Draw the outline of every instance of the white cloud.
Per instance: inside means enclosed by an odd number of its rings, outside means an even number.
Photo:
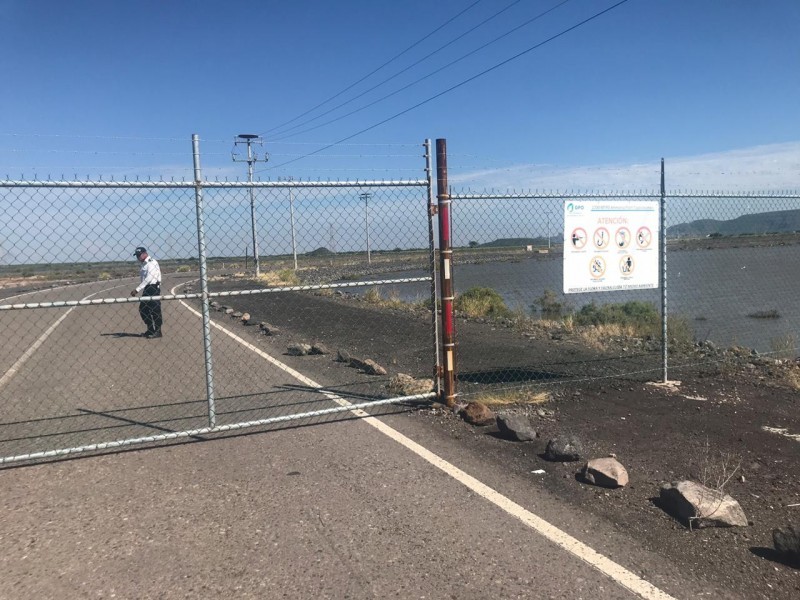
[[[800,142],[790,142],[694,156],[665,158],[665,178],[667,189],[675,191],[771,191],[800,189]],[[461,188],[529,191],[531,190],[577,192],[604,191],[658,191],[660,184],[660,161],[647,164],[613,164],[572,167],[559,167],[551,165],[516,165],[505,168],[483,170],[465,174],[451,173],[450,180],[454,187]]]

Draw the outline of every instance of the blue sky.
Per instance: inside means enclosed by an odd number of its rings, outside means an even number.
[[[0,177],[146,174],[191,177],[190,135],[200,134],[206,176],[243,177],[246,168],[229,160],[233,137],[239,133],[263,133],[271,160],[258,166],[260,178],[420,178],[419,144],[426,138],[447,137],[451,178],[474,187],[655,187],[659,158],[683,167],[684,178],[670,181],[677,186],[756,189],[800,187],[800,8],[798,0],[632,0],[465,84],[459,85],[616,4],[615,0],[460,0],[383,2],[362,0],[316,1],[110,1],[0,0],[0,63],[4,79],[0,96]],[[305,132],[415,82],[441,68],[438,73],[352,115]],[[295,160],[421,104],[416,108],[318,154]],[[394,61],[317,110],[297,118],[396,57]],[[287,131],[386,80],[391,80],[323,117]],[[552,8],[549,13],[466,58],[469,53]]]

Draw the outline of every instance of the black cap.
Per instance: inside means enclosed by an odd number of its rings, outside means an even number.
[[[140,254],[146,253],[146,249],[145,248],[140,246],[141,247],[137,247],[134,252],[134,256],[139,257]]]

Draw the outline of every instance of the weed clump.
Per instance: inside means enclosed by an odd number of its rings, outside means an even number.
[[[541,297],[537,298],[531,306],[532,311],[539,310],[542,320],[558,321],[563,319],[572,313],[572,307],[568,302],[559,300],[554,291],[546,288]]]
[[[270,286],[283,286],[288,285],[290,286],[299,285],[300,280],[296,273],[291,269],[284,269],[277,271],[272,271],[262,272],[258,277],[258,281],[263,284]]]
[[[773,357],[779,359],[791,360],[797,358],[797,342],[796,337],[792,334],[788,334],[770,339],[770,345]]]
[[[632,301],[620,304],[607,304],[600,306],[593,303],[581,307],[574,316],[575,325],[592,325],[596,326],[607,325],[616,325],[634,328],[638,330],[647,330],[657,326],[659,322],[659,314],[655,307],[652,303],[640,301]]]
[[[510,313],[503,299],[498,292],[493,289],[484,287],[476,287],[468,289],[464,294],[458,296],[455,301],[455,310],[469,317],[507,317]]]

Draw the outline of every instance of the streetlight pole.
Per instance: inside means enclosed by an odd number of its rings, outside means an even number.
[[[248,166],[248,182],[253,183],[253,165],[258,159],[257,155],[252,151],[252,144],[257,143],[263,146],[263,141],[258,135],[250,134],[239,134],[234,142],[235,147],[241,144],[246,144],[247,148],[247,157],[245,160]],[[258,247],[254,189],[250,186],[249,191],[250,204],[253,253],[255,274],[257,278],[260,274],[260,267]],[[237,152],[232,153],[233,162],[241,162],[237,157]],[[266,162],[269,158],[266,152],[261,160]]]
[[[368,263],[372,264],[371,263],[370,237],[369,222],[369,218],[368,201],[372,194],[368,192],[360,193],[359,197],[364,200],[365,204],[365,214],[366,236],[366,243]]]

